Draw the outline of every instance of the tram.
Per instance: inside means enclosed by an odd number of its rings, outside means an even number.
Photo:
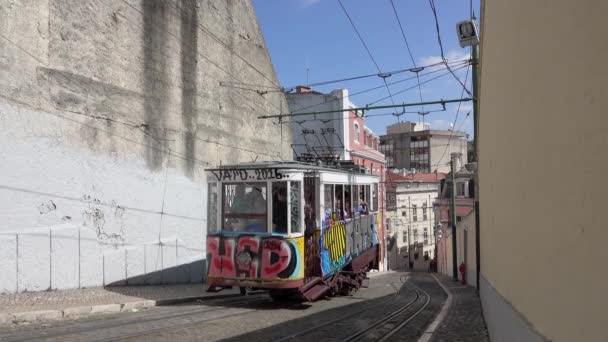
[[[209,285],[208,291],[216,291],[228,287],[267,289],[274,299],[297,294],[308,300],[312,301],[327,295],[350,292],[361,287],[369,270],[378,268],[379,256],[378,237],[381,221],[379,213],[379,178],[362,172],[354,167],[322,166],[298,162],[259,162],[225,166],[207,170],[208,193],[207,277]]]

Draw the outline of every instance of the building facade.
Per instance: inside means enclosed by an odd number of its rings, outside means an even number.
[[[385,190],[384,179],[386,167],[385,156],[379,152],[380,140],[379,136],[366,126],[362,112],[348,110],[357,106],[350,102],[347,89],[337,89],[328,94],[317,92],[306,86],[297,86],[295,93],[288,93],[287,97],[290,113],[298,113],[335,110],[339,112],[300,116],[296,116],[292,118],[291,126],[293,139],[292,149],[296,160],[315,162],[320,159],[329,162],[341,162],[348,161],[360,166],[368,173],[380,177],[379,197],[381,222],[384,222],[385,212]],[[386,247],[384,235],[385,228],[379,227],[381,246],[381,268],[386,269]]]
[[[482,1],[481,59],[478,134],[481,267],[480,294],[484,315],[492,341],[608,341],[606,309],[608,305],[606,268],[608,232],[605,215],[608,204],[608,184],[605,179],[608,168],[608,117],[605,112],[608,107],[608,50],[605,15],[608,11],[608,2],[595,0],[554,0],[550,2],[512,0],[508,1]]]
[[[434,203],[434,210],[436,213],[438,228],[440,231],[437,252],[438,271],[450,275],[453,273],[451,236],[452,232],[451,223],[451,205],[452,185],[451,174],[447,174],[441,183],[439,196]],[[454,176],[455,186],[455,209],[456,225],[458,226],[464,218],[469,216],[474,209],[475,205],[474,195],[475,189],[474,179],[476,168],[476,164],[472,163],[462,166],[462,156],[458,153],[453,153],[451,157],[453,159],[456,171]],[[457,229],[457,239],[461,232]]]
[[[433,172],[449,172],[450,153],[459,153],[463,154],[466,164],[467,148],[466,133],[462,132],[458,132],[438,130],[431,130],[429,123],[415,123],[406,121],[387,126],[387,134],[380,137],[380,151],[385,154],[387,162],[387,169],[401,169],[414,170],[418,172],[428,173]]]
[[[403,269],[409,267],[409,261],[413,263],[414,268],[426,270],[430,259],[435,258],[436,243],[435,228],[437,222],[433,208],[433,204],[439,195],[440,181],[447,176],[443,173],[432,173],[428,174],[422,173],[403,175],[388,171],[386,176],[387,186],[387,213],[386,217],[388,244],[390,248],[388,252],[388,261],[390,269]]]
[[[0,293],[10,293],[123,284],[151,284],[204,281],[206,265],[207,183],[204,168],[245,161],[292,159],[290,130],[257,117],[287,106],[284,94],[276,92],[261,96],[251,91],[221,85],[232,82],[275,86],[279,83],[265,45],[251,1],[170,1],[150,0],[125,3],[101,0],[81,1],[4,1],[0,2],[0,145],[0,218]]]

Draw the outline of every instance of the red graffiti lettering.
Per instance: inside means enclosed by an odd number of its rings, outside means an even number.
[[[295,268],[296,262],[295,250],[288,241],[276,238],[264,239],[264,247],[262,251],[262,258],[261,277],[265,279],[281,278],[285,278],[289,277]]]
[[[268,239],[264,240],[264,249],[273,250],[273,251],[280,250],[281,248],[281,244],[282,240],[276,239]]]
[[[208,237],[207,242],[207,249],[209,266],[208,273],[211,276],[221,276],[232,277],[235,275],[234,254],[234,248],[235,240],[230,238],[212,237]]]
[[[236,267],[236,273],[237,277],[256,278],[258,277],[259,260],[260,237],[242,236],[238,241],[235,257]]]

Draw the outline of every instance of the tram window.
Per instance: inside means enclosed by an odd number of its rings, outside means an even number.
[[[332,184],[324,184],[324,209],[327,213],[327,210],[331,210],[332,212],[335,210],[334,203],[334,185]]]
[[[267,190],[266,183],[259,183],[249,183],[227,184],[223,184],[223,230],[230,231],[259,232],[267,232]]]
[[[272,232],[282,234],[287,234],[287,226],[288,222],[287,217],[288,217],[287,210],[287,182],[272,182]]]
[[[351,217],[352,213],[351,208],[352,203],[351,194],[351,186],[345,184],[344,189],[344,219],[352,218]]]
[[[290,203],[291,225],[291,233],[299,233],[302,231],[301,228],[301,186],[299,181],[290,181]]]
[[[217,183],[209,183],[208,190],[208,201],[207,224],[207,229],[208,233],[213,233],[217,232],[219,228],[217,220],[218,202],[218,188]]]
[[[378,184],[373,184],[372,189],[372,203],[371,201],[372,209],[370,209],[374,212],[378,211]]]
[[[352,197],[353,203],[353,207],[357,213],[361,213],[361,207],[362,201],[361,192],[363,188],[362,186],[358,185],[354,185],[352,186],[353,190],[353,199]]]
[[[338,220],[343,220],[344,218],[344,186],[342,185],[335,185],[335,212],[337,217],[335,218]]]
[[[366,206],[366,209],[369,210],[369,206],[371,202],[370,201],[370,190],[371,186],[370,185],[366,185],[364,186],[365,190],[365,196],[364,198]]]

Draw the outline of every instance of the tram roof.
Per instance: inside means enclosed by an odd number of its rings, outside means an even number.
[[[268,168],[300,170],[309,170],[328,172],[335,172],[378,177],[374,175],[365,173],[357,172],[349,167],[354,165],[352,164],[331,166],[322,164],[323,165],[296,161],[262,161],[258,162],[244,163],[226,165],[218,166],[220,167],[205,169],[208,171],[213,171],[231,169],[245,169]]]

